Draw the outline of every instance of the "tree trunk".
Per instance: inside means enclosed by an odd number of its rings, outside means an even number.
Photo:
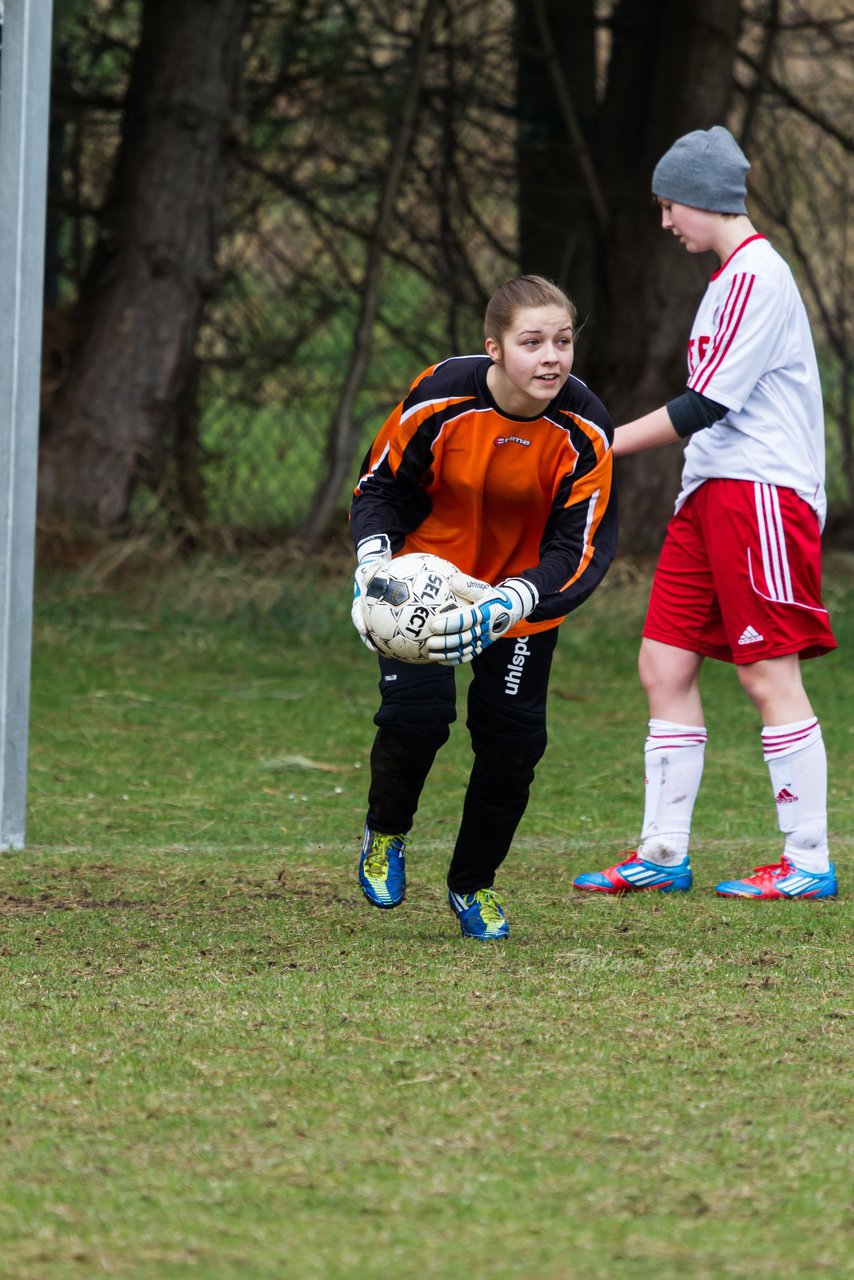
[[[717,260],[710,255],[692,259],[660,226],[659,212],[650,206],[652,168],[678,135],[726,121],[732,96],[733,70],[740,15],[740,0],[620,0],[613,18],[613,47],[597,142],[598,168],[611,218],[604,268],[604,286],[596,312],[597,339],[592,380],[618,423],[639,416],[683,392],[687,382],[686,347],[692,319]],[[622,544],[627,551],[658,547],[678,488],[682,450],[675,446],[628,457],[619,464]]]
[[[594,1],[584,0],[516,0],[517,90],[519,117],[517,160],[519,188],[519,268],[524,272],[540,274],[556,281],[569,292],[582,318],[587,316],[595,304],[599,230],[596,197],[585,180],[584,152],[593,139],[596,109]]]
[[[649,188],[654,164],[680,133],[725,121],[730,105],[740,4],[734,0],[618,0],[611,23],[611,47],[604,98],[595,105],[594,0],[537,0],[533,6],[517,0],[518,81],[521,113],[518,152],[521,269],[550,275],[568,288],[583,321],[575,370],[601,395],[618,423],[653,409],[679,394],[686,384],[685,349],[692,319],[715,261],[690,259],[671,237],[663,235]],[[629,551],[657,546],[672,508],[681,467],[681,449],[675,446],[629,458],[619,464],[622,544]]]
[[[75,344],[67,376],[44,412],[39,484],[41,511],[87,525],[111,526],[125,519],[134,488],[140,477],[156,478],[161,470],[165,441],[171,439],[192,361],[204,304],[212,282],[240,70],[240,47],[247,0],[145,0],[140,38],[127,98],[120,150],[96,248],[75,309]]]

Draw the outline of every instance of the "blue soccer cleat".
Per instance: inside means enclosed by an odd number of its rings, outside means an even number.
[[[374,906],[387,909],[395,907],[403,901],[406,889],[405,868],[405,836],[375,832],[366,826],[359,866],[359,883],[366,898]]]
[[[484,888],[468,894],[458,894],[449,890],[449,904],[460,923],[462,935],[480,940],[488,940],[504,938],[509,935],[509,926],[497,895],[492,888]]]
[[[692,885],[692,872],[687,855],[680,863],[670,866],[664,866],[641,858],[636,851],[632,851],[624,860],[605,869],[601,872],[585,873],[575,878],[572,883],[577,889],[608,894],[619,894],[650,890],[665,892],[680,892],[690,890]]]
[[[741,880],[727,881],[718,884],[715,891],[718,896],[748,898],[763,900],[804,898],[817,899],[837,897],[838,883],[834,865],[830,865],[827,872],[817,873],[804,871],[794,866],[783,856],[780,863],[756,868],[753,874]]]

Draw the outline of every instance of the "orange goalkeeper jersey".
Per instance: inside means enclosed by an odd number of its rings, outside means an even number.
[[[540,416],[532,419],[513,418],[498,408],[487,386],[489,356],[454,357],[428,368],[413,384],[405,400],[396,407],[376,437],[364,461],[351,505],[351,532],[355,543],[375,533],[389,534],[394,555],[422,550],[448,559],[466,573],[496,584],[508,576],[523,576],[537,587],[540,598],[536,610],[508,634],[525,635],[553,627],[590,595],[607,571],[616,550],[617,508],[612,463],[613,426],[602,402],[579,380],[572,376]]]

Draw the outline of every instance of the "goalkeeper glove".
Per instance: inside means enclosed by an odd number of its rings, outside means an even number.
[[[354,576],[354,594],[351,609],[351,619],[363,643],[374,652],[378,652],[369,638],[363,612],[364,597],[373,576],[391,560],[391,549],[389,537],[385,534],[377,534],[362,539],[357,545],[356,552],[358,561]]]
[[[449,665],[467,663],[529,615],[538,604],[539,594],[534,585],[522,578],[508,578],[494,588],[486,583],[459,574],[451,578],[450,584],[455,594],[472,602],[472,606],[436,616],[430,623],[431,636],[426,646],[430,660]]]

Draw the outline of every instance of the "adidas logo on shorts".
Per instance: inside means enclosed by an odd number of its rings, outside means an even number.
[[[746,645],[763,641],[764,637],[751,626],[747,626],[739,638],[738,645]]]

